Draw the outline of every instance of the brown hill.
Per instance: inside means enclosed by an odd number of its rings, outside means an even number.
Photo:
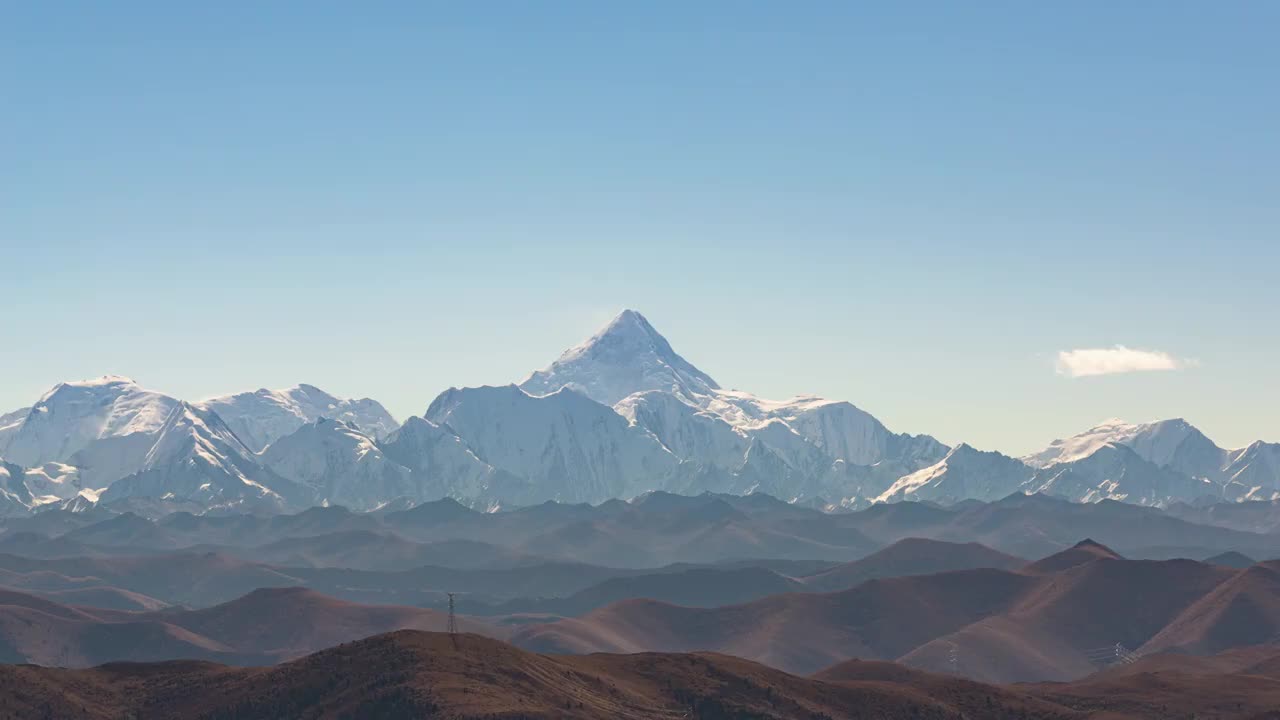
[[[1027,573],[1039,581],[1004,613],[981,620],[954,633],[934,639],[898,659],[912,666],[943,672],[955,672],[989,682],[1003,682],[1076,679],[1097,670],[1097,663],[1111,661],[1142,646],[1189,606],[1233,574],[1232,570],[1188,560],[1138,561],[1111,558],[1091,548],[1084,549],[1098,558],[1053,574]]]
[[[106,586],[86,586],[53,591],[28,593],[51,600],[60,604],[129,612],[144,612],[160,610],[168,606],[164,602],[132,591]]]
[[[1105,558],[1120,560],[1121,556],[1105,546],[1090,539],[1085,539],[1068,549],[1049,556],[1025,566],[1023,571],[1033,574],[1044,574],[1060,572],[1092,561]]]
[[[149,661],[182,658],[212,660],[230,664],[269,664],[363,637],[402,628],[444,630],[448,620],[442,613],[418,608],[362,605],[342,601],[300,588],[261,589],[232,602],[202,610],[168,609],[156,612],[134,613],[65,606],[33,595],[0,591],[0,661],[80,667],[115,661]],[[464,630],[498,632],[463,616],[458,622]]]
[[[1171,649],[1197,654],[1212,654],[1235,648],[1277,642],[1280,638],[1280,562],[1257,564],[1240,571],[1192,604],[1143,646],[1143,652],[1156,652]]]
[[[1087,542],[1024,571],[981,569],[873,580],[842,592],[781,594],[738,605],[710,608],[691,608],[638,600],[617,603],[579,617],[519,627],[511,637],[516,644],[536,651],[573,653],[708,650],[741,656],[794,672],[810,672],[844,659],[896,660],[918,668],[993,682],[1069,680],[1089,675],[1107,662],[1128,657],[1237,571],[1188,560],[1154,561],[1121,560],[1098,545]]]
[[[912,687],[891,682],[827,682],[792,676],[751,662],[716,654],[546,657],[473,635],[450,636],[406,631],[348,644],[270,669],[232,669],[205,663],[179,662],[154,665],[110,665],[89,670],[70,670],[0,666],[0,717],[112,718],[134,716],[177,718],[209,717],[243,719],[373,717],[390,719],[431,717],[548,720],[634,720],[742,718],[769,720],[959,718],[1058,720],[1077,717],[1077,713],[1016,693],[953,680],[945,697],[934,698]]]
[[[866,557],[801,579],[806,587],[814,591],[832,591],[848,589],[868,580],[879,578],[929,574],[941,572],[979,568],[1015,569],[1026,564],[1025,560],[991,549],[977,543],[953,543],[921,538],[908,538],[899,541]]]
[[[402,631],[342,645],[272,668],[232,668],[205,662],[125,663],[80,670],[0,665],[0,719],[45,717],[72,720],[131,717],[272,719],[377,717],[392,720],[429,717],[500,720],[723,720],[728,718],[760,720],[960,720],[1159,720],[1197,718],[1256,720],[1273,717],[1280,704],[1280,678],[1234,662],[1214,664],[1177,662],[1182,656],[1170,655],[1160,667],[1134,673],[1116,669],[1076,682],[1001,687],[876,662],[844,662],[805,679],[744,660],[712,653],[563,656],[536,655],[483,637]]]
[[[930,640],[1004,610],[1038,581],[1029,576],[991,568],[949,573],[873,580],[847,591],[821,594],[801,593],[782,594],[739,605],[705,609],[681,607],[647,600],[631,600],[611,605],[578,618],[520,628],[513,637],[514,643],[537,651],[570,653],[710,650],[741,656],[794,672],[811,672],[848,658],[893,659]]]
[[[210,605],[231,600],[258,588],[301,584],[299,580],[271,567],[216,553],[174,553],[172,554],[112,557],[82,557],[51,559],[38,559],[0,554],[0,582],[23,591],[45,592],[97,586],[121,588],[172,604]]]
[[[46,665],[85,666],[115,660],[154,660],[187,657],[232,661],[249,659],[233,657],[233,649],[162,621],[127,618],[119,621],[103,619],[89,610],[64,606],[42,598],[15,592],[0,592],[0,662],[28,662]]]
[[[1019,686],[1023,691],[1048,702],[1076,710],[1092,720],[1122,720],[1130,718],[1146,720],[1202,719],[1229,720],[1275,720],[1280,714],[1280,678],[1247,671],[1224,673],[1203,673],[1181,668],[1175,664],[1163,671],[1133,673],[1121,670],[1104,672],[1074,683]]]
[[[280,659],[292,658],[324,648],[396,629],[412,629],[442,632],[447,629],[447,615],[433,610],[411,607],[358,604],[335,599],[304,588],[290,587],[257,590],[239,599],[207,609],[150,615],[245,653],[253,653]],[[460,630],[471,632],[487,631],[488,627],[464,617],[459,619]]]

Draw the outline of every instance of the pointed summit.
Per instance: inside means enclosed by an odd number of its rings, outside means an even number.
[[[1060,572],[1099,560],[1117,560],[1123,558],[1108,547],[1087,537],[1070,548],[1044,558],[1026,566],[1022,571],[1031,574],[1051,574]]]
[[[566,387],[582,393],[601,403],[612,406],[623,398],[638,392],[659,390],[672,393],[691,404],[698,404],[697,399],[720,388],[714,380],[678,355],[667,341],[639,312],[629,309],[623,311],[601,330],[584,342],[567,350],[550,367],[534,372],[519,387],[532,395],[546,395]]]
[[[1120,556],[1106,546],[1090,538],[1085,538],[1073,546],[1072,549],[1088,551],[1097,555],[1106,557],[1119,558]]]

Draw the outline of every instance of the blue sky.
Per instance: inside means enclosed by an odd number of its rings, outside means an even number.
[[[898,429],[1020,453],[1114,415],[1137,420],[1183,415],[1226,446],[1280,438],[1280,202],[1279,4],[1138,2],[1053,3],[477,3],[238,3],[6,3],[0,6],[0,338],[0,409],[24,406],[58,380],[117,373],[186,398],[308,381],[339,394],[377,397],[400,417],[421,412],[448,385],[503,384],[545,364],[624,306],[643,311],[681,353],[725,385],[775,397],[807,392],[851,400]],[[1058,352],[1119,346],[1170,353],[1182,369],[1072,378],[1054,370]]]

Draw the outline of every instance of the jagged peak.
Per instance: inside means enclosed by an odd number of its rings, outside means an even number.
[[[951,448],[940,462],[945,462],[949,460],[983,459],[992,460],[1003,460],[1013,462],[1021,462],[1014,458],[1008,456],[997,450],[984,450],[977,448],[966,442],[961,442]]]

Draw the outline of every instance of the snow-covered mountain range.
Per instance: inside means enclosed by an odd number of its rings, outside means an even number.
[[[726,388],[683,358],[641,314],[628,309],[584,342],[516,385],[448,389],[401,427],[375,400],[338,398],[310,385],[242,393],[189,403],[115,376],[58,384],[30,407],[0,415],[0,515],[22,513],[60,503],[75,505],[138,499],[200,509],[244,508],[271,511],[332,503],[364,510],[452,497],[474,507],[629,498],[657,490],[686,494],[763,492],[791,501],[827,507],[852,507],[878,501],[996,499],[1018,492],[1040,492],[1083,502],[1114,499],[1143,504],[1280,498],[1280,444],[1259,442],[1237,450],[1222,449],[1183,419],[1140,424],[1109,421],[1020,459],[960,444],[952,449],[930,436],[895,433],[870,414],[848,402],[805,396],[777,401]]]
[[[1084,502],[1111,499],[1147,505],[1163,505],[1173,501],[1193,502],[1210,499],[1231,501],[1280,499],[1280,444],[1259,442],[1238,450],[1223,450],[1182,418],[1133,425],[1112,419],[1072,437],[1054,441],[1048,448],[1019,459],[996,452],[982,452],[962,444],[937,464],[901,478],[877,498],[881,501],[915,499],[948,502],[969,498],[992,501],[1016,492],[1038,492]]]
[[[193,404],[143,387],[126,377],[106,376],[95,379],[57,384],[28,409],[4,416],[9,423],[0,436],[0,456],[10,470],[5,486],[24,501],[3,503],[0,512],[18,512],[78,498],[104,502],[132,497],[147,497],[211,508],[241,506],[273,510],[308,505],[321,500],[305,485],[275,473],[243,438],[269,443],[329,416],[346,418],[347,423],[368,425],[376,434],[394,430],[395,422],[382,406],[371,400],[341,400],[308,385],[277,391],[262,390]],[[19,468],[26,494],[17,492],[14,468]]]

